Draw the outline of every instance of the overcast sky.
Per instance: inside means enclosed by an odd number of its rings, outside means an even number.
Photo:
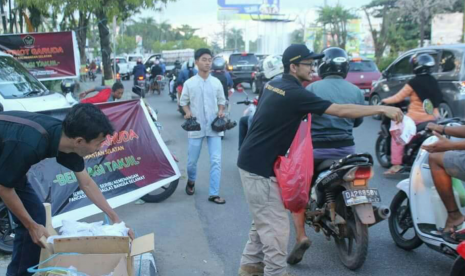
[[[187,24],[200,29],[197,34],[205,37],[209,37],[218,30],[219,26],[217,19],[218,4],[218,0],[177,0],[176,2],[168,4],[161,13],[148,10],[144,11],[136,17],[153,17],[158,21],[163,21],[167,20],[171,25],[178,25]],[[280,0],[280,13],[288,15],[291,18],[295,18],[303,12],[307,13],[307,18],[311,21],[315,16],[311,10],[315,10],[319,7],[324,5],[325,0]],[[335,5],[338,3],[348,8],[358,8],[372,1],[370,0],[327,0],[327,5]],[[248,22],[236,22],[231,22],[230,27],[245,28],[245,27],[253,29],[253,25]],[[296,25],[290,24],[291,29]],[[245,4],[247,0],[242,0]]]

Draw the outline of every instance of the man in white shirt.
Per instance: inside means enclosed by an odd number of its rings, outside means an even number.
[[[186,193],[192,196],[195,192],[195,182],[197,174],[197,163],[201,152],[203,139],[207,137],[207,141],[210,157],[210,187],[208,200],[217,204],[224,204],[225,200],[219,196],[219,192],[221,176],[221,137],[225,133],[212,130],[211,124],[216,117],[224,117],[225,99],[221,82],[216,78],[210,75],[212,63],[212,52],[208,49],[203,48],[195,51],[195,62],[198,68],[198,74],[187,80],[184,84],[180,101],[180,105],[186,114],[185,119],[195,117],[197,121],[201,126],[201,131],[190,131],[188,134],[189,143],[188,150],[188,162],[187,166],[188,176],[188,181],[186,187]]]

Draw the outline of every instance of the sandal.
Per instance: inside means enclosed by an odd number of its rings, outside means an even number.
[[[291,265],[294,265],[298,263],[302,260],[305,253],[308,248],[310,248],[312,242],[308,239],[305,240],[299,243],[296,243],[291,253],[288,257],[287,259],[287,263]]]
[[[394,175],[399,173],[403,171],[403,166],[399,165],[395,165],[393,166],[382,174],[386,175],[384,176],[389,175]]]
[[[185,189],[187,195],[194,195],[195,191],[195,182],[188,181]]]
[[[210,196],[208,199],[208,201],[218,204],[225,204],[226,202],[225,200],[218,196]]]
[[[464,229],[465,224],[465,220],[460,223],[451,227],[439,229],[439,231],[441,235],[444,240],[450,243],[457,244],[465,240],[465,227]],[[459,210],[455,210],[447,213],[451,213],[457,211]],[[446,231],[447,228],[450,231]]]

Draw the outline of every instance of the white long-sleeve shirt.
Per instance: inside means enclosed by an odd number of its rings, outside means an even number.
[[[199,138],[207,136],[223,136],[224,132],[216,132],[211,129],[211,124],[217,116],[219,110],[217,105],[225,105],[226,101],[221,82],[216,78],[210,75],[205,80],[197,74],[184,83],[180,103],[181,106],[189,105],[193,117],[196,117],[197,122],[201,125],[201,131],[192,131],[188,132],[188,138]]]

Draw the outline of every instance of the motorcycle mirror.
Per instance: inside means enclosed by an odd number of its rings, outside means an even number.
[[[434,109],[434,107],[432,101],[429,99],[425,99],[423,102],[423,107],[426,113],[430,115],[433,115]]]

